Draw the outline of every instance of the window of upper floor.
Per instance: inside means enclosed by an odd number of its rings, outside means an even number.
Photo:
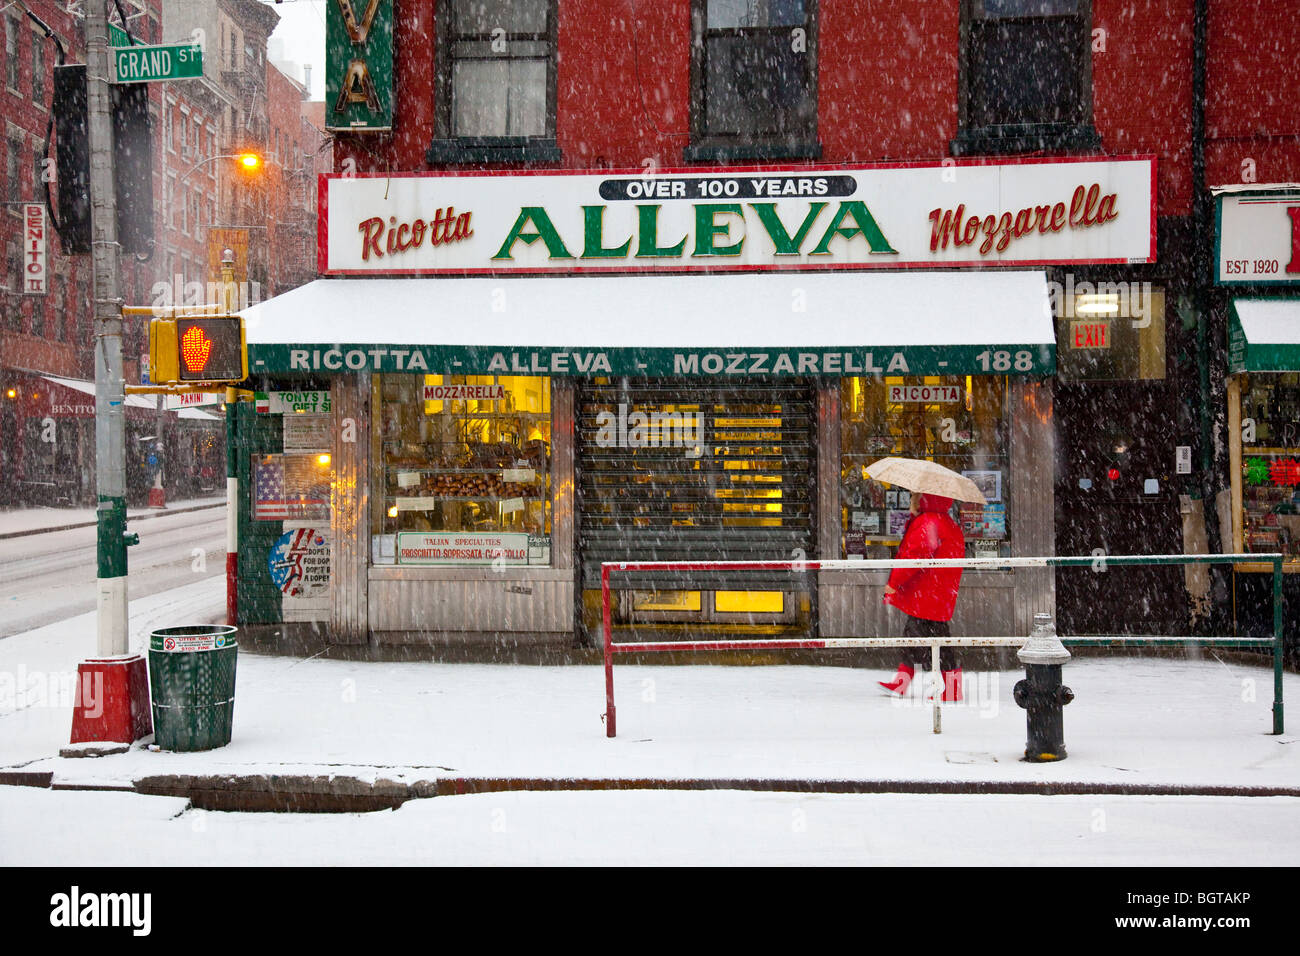
[[[738,159],[777,159],[820,158],[821,151],[817,136],[817,0],[692,0],[691,89],[691,143],[684,152],[686,160],[727,161]]]
[[[961,36],[959,56],[959,131],[951,146],[954,155],[1015,153],[1048,150],[1079,150],[1099,148],[1100,141],[1092,122],[1091,31],[1091,0],[961,0]]]
[[[435,137],[427,153],[428,162],[556,162],[562,158],[555,140],[558,0],[439,0],[437,8]]]
[[[33,32],[31,39],[32,45],[32,99],[35,105],[45,109],[48,105],[46,101],[47,87],[47,69],[44,43],[46,42],[42,34]]]
[[[16,91],[19,89],[20,75],[20,51],[19,47],[20,23],[16,14],[12,12],[6,12],[4,16],[5,50],[5,83],[7,87]]]

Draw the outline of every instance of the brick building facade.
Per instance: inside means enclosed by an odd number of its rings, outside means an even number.
[[[125,305],[195,304],[211,300],[222,247],[236,246],[244,297],[257,299],[311,278],[313,248],[298,237],[302,229],[314,229],[315,190],[302,190],[304,154],[319,149],[319,136],[301,128],[302,88],[282,78],[266,57],[267,38],[279,18],[270,6],[250,0],[230,0],[221,4],[123,0],[130,32],[138,44],[196,41],[204,46],[205,74],[197,79],[147,84],[152,142],[153,250],[121,257],[120,284]],[[4,128],[0,148],[4,207],[0,227],[0,505],[94,500],[93,364],[90,256],[67,254],[53,230],[46,241],[47,290],[45,295],[22,295],[22,203],[44,202],[44,178],[50,181],[53,217],[59,213],[54,161],[57,139],[50,127],[55,65],[85,63],[84,24],[78,5],[48,0],[23,0],[0,13],[3,42],[0,91]],[[128,406],[128,481],[133,498],[139,499],[152,481],[144,462],[160,423],[181,422],[163,433],[176,445],[167,454],[166,484],[172,497],[199,491],[191,467],[197,441],[220,457],[220,420],[187,410],[183,422],[170,412],[162,419],[139,398]],[[122,335],[126,382],[139,382],[148,345],[146,322],[128,319]],[[235,154],[251,150],[271,160],[251,176],[237,168]],[[294,122],[277,124],[285,155],[276,158],[271,112],[287,112]],[[293,236],[273,256],[268,238],[293,223]],[[281,183],[286,161],[299,188],[289,192]]]
[[[1201,2],[1170,6],[1118,0],[965,0],[951,4],[854,0],[681,0],[611,9],[596,0],[537,0],[507,8],[445,0],[394,0],[392,131],[336,136],[336,169],[341,172],[469,172],[506,177],[554,170],[741,171],[761,165],[788,172],[872,163],[910,164],[1155,156],[1153,262],[1041,263],[1052,289],[1135,289],[1143,304],[1114,348],[1100,327],[1078,328],[1057,299],[1057,372],[1052,381],[1053,460],[1039,463],[1052,472],[1056,553],[1174,553],[1224,545],[1219,503],[1226,486],[1222,389],[1225,331],[1212,306],[1207,267],[1211,186],[1251,176],[1263,184],[1300,181],[1295,33],[1273,4]],[[1187,595],[1145,607],[1141,624],[1172,632],[1207,622],[1206,601],[1222,609],[1230,603],[1221,586],[1175,572],[1151,572],[1128,585],[1140,592]],[[1139,626],[1102,575],[1056,580],[1056,608],[1066,629],[1085,632]]]

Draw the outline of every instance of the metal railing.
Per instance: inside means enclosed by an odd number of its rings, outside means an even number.
[[[1092,568],[1099,571],[1114,567],[1235,564],[1248,562],[1273,565],[1273,637],[1118,635],[1060,637],[1067,647],[1097,646],[1124,647],[1215,646],[1233,648],[1272,648],[1274,685],[1272,734],[1284,734],[1283,685],[1283,612],[1282,589],[1284,556],[1278,553],[1208,555],[1147,555],[929,559],[745,561],[642,561],[604,562],[601,566],[602,618],[606,696],[606,736],[616,736],[613,666],[614,654],[677,651],[871,648],[930,646],[934,671],[937,675],[940,647],[1022,646],[1029,636],[950,637],[938,638],[866,637],[613,642],[609,578],[621,572],[787,571],[806,573],[828,570],[891,570],[896,567],[995,570],[1023,568]],[[934,730],[940,732],[940,694],[934,693]]]

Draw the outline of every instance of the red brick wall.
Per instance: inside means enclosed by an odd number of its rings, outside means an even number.
[[[1191,214],[1192,188],[1192,55],[1193,29],[1191,4],[1148,3],[1143,0],[1093,0],[1094,50],[1093,54],[1094,120],[1106,154],[1156,153],[1157,157],[1157,214],[1183,216]]]
[[[1257,183],[1300,181],[1300,20],[1295,5],[1261,0],[1221,1],[1210,5],[1207,101],[1207,183],[1213,185],[1243,183],[1243,163],[1252,159]]]
[[[819,132],[825,163],[944,158],[957,128],[959,5],[921,0],[823,0],[819,38]],[[649,159],[662,166],[680,165],[689,138],[690,0],[566,0],[560,5],[557,137],[567,168],[638,167]],[[1115,0],[1093,0],[1094,119],[1105,155],[1157,154],[1159,214],[1189,216],[1192,202],[1192,5]],[[1255,158],[1260,181],[1300,180],[1300,32],[1269,0],[1216,0],[1211,5],[1209,75],[1209,183],[1239,181],[1241,157]],[[352,156],[359,169],[424,169],[424,151],[433,134],[434,0],[397,0],[395,133],[391,136],[341,137],[336,163]]]
[[[837,3],[823,2],[820,7],[819,60],[819,132],[826,162],[939,159],[948,156],[948,144],[957,131],[959,14],[957,3],[935,3],[924,0],[845,0]]]

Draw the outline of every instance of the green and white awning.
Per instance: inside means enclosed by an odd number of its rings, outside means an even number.
[[[1300,372],[1300,297],[1278,298],[1240,298],[1233,300],[1229,326],[1229,373],[1254,372]]]
[[[620,276],[581,275],[537,278],[323,278],[244,310],[251,373],[412,372],[443,374],[694,376],[702,377],[1003,374],[1048,375],[1055,371],[1055,344],[1051,305],[1045,274],[1040,271],[919,271]]]

